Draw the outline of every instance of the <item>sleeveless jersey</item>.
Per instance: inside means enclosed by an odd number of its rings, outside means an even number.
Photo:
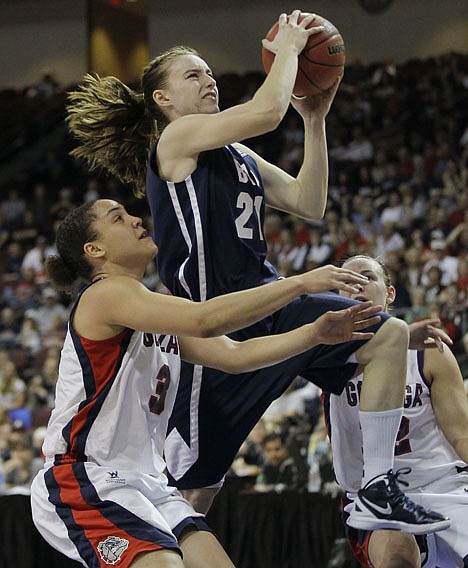
[[[408,350],[407,374],[404,410],[395,447],[394,470],[409,466],[412,472],[404,477],[410,486],[404,491],[409,492],[450,475],[456,475],[458,467],[466,467],[444,435],[438,425],[432,408],[430,387],[426,381],[423,372],[424,351]],[[325,415],[332,446],[334,470],[338,484],[349,493],[355,493],[360,489],[363,469],[362,450],[362,437],[359,421],[359,397],[363,376],[359,375],[348,381],[342,395],[324,394]]]
[[[158,268],[161,279],[173,294],[200,301],[223,294],[257,286],[278,278],[276,271],[266,259],[266,244],[263,232],[265,201],[263,183],[254,159],[230,145],[200,154],[196,170],[182,182],[176,183],[162,180],[155,170],[155,149],[151,155],[147,178],[147,196],[154,224],[154,238],[159,249],[158,258]]]
[[[180,357],[177,339],[172,336],[156,335],[127,330],[109,339],[99,341],[89,340],[78,335],[72,326],[73,311],[62,351],[56,390],[56,402],[49,423],[43,449],[47,462],[56,464],[88,461],[114,469],[127,469],[130,462],[135,470],[147,474],[158,475],[164,471],[163,449],[168,420],[173,406],[180,373]]]

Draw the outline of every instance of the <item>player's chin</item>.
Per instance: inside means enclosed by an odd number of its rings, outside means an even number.
[[[220,112],[218,100],[217,100],[213,98],[207,98],[203,100],[205,103],[203,112],[207,114],[214,114]]]

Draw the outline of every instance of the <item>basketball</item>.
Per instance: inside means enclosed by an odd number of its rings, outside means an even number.
[[[324,25],[324,30],[314,35],[310,36],[304,49],[298,57],[298,71],[293,91],[295,96],[306,96],[320,93],[331,87],[343,71],[345,62],[345,48],[343,39],[337,28],[331,22],[316,14],[308,28]],[[262,47],[262,61],[265,70],[268,74],[276,54]],[[277,33],[279,25],[277,21],[267,33],[266,39],[273,40]],[[302,13],[299,17],[299,22],[308,14]]]

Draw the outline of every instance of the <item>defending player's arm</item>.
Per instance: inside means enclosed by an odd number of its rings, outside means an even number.
[[[365,277],[346,269],[339,268],[329,265],[306,273],[273,282],[260,287],[224,295],[202,302],[193,302],[185,299],[152,292],[137,280],[126,276],[115,277],[98,282],[86,292],[89,299],[87,303],[88,308],[81,307],[81,313],[75,316],[93,327],[108,327],[109,336],[113,332],[117,333],[124,327],[147,332],[204,337],[218,336],[250,325],[272,313],[302,294],[319,292],[331,289],[350,289],[353,283],[365,281]]]
[[[344,310],[325,313],[313,323],[302,326],[286,333],[263,337],[237,342],[225,336],[215,338],[205,339],[186,337],[179,337],[182,358],[189,362],[219,369],[229,373],[241,373],[273,365],[291,357],[301,353],[318,344],[334,344],[352,340],[363,340],[372,338],[373,333],[360,331],[378,322],[381,317],[374,315],[383,307],[374,305],[369,301],[358,304]]]
[[[431,396],[433,409],[438,423],[447,439],[462,460],[468,463],[468,406],[462,378],[458,364],[453,354],[448,347],[444,345],[442,353],[436,349],[425,351],[424,356],[424,374],[432,381],[431,388]]]

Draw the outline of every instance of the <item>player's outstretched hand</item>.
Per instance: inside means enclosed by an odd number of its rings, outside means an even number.
[[[446,332],[438,326],[440,325],[440,320],[436,318],[434,319],[426,319],[409,324],[410,337],[409,344],[410,349],[420,350],[437,348],[441,352],[443,352],[443,344],[445,343],[450,346],[453,342]]]
[[[308,293],[318,293],[333,290],[338,290],[352,294],[360,291],[359,284],[363,285],[368,283],[368,278],[356,272],[345,268],[341,268],[331,265],[327,265],[322,267],[315,269],[301,275],[303,277],[306,289]]]
[[[362,332],[361,330],[365,329],[379,322],[381,318],[376,314],[383,309],[380,305],[373,306],[371,301],[366,301],[343,310],[337,311],[328,311],[318,318],[314,323],[316,337],[319,343],[332,345],[352,340],[367,340],[373,338],[374,332]]]

